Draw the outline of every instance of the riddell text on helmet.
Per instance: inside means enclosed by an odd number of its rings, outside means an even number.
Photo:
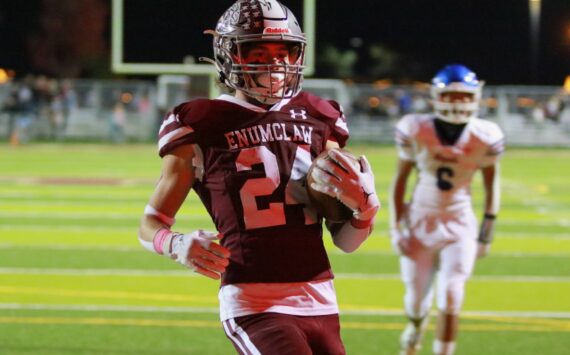
[[[287,28],[277,28],[269,27],[264,29],[264,33],[269,34],[277,34],[290,33],[290,30]]]

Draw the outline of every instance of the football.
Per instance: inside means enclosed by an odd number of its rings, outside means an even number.
[[[316,165],[318,160],[323,159],[331,159],[326,151],[325,151],[314,159],[307,173],[306,187],[310,202],[320,216],[324,217],[327,221],[336,223],[340,222],[344,222],[350,219],[354,212],[351,210],[338,199],[325,194],[319,191],[314,190],[311,185],[314,180],[312,177],[312,171]],[[341,152],[357,165],[360,165],[356,157],[347,151],[340,149],[336,150]]]

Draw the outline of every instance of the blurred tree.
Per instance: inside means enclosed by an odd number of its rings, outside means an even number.
[[[55,77],[71,77],[90,76],[95,73],[108,72],[109,51],[106,31],[109,11],[109,5],[107,0],[42,0],[37,29],[28,36],[27,43],[27,49],[31,66],[36,70]]]
[[[409,58],[405,55],[391,49],[380,43],[370,43],[363,45],[353,46],[354,48],[343,50],[331,44],[324,44],[317,57],[316,77],[327,77],[353,80],[359,82],[371,82],[381,79],[390,79],[402,83],[410,81],[410,78],[416,77],[422,70],[423,64],[416,60]]]
[[[370,64],[366,66],[364,75],[368,77],[377,78],[382,78],[388,76],[394,75],[395,68],[397,67],[401,60],[401,55],[387,48],[381,44],[373,43],[368,48],[368,57],[367,59]]]
[[[343,51],[332,45],[328,44],[324,46],[322,51],[317,58],[317,76],[338,78],[345,79],[352,79],[354,76],[355,65],[358,60],[358,56],[355,50],[351,49]]]

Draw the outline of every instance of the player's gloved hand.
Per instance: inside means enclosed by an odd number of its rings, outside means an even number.
[[[486,256],[489,254],[492,241],[493,241],[493,235],[494,227],[496,216],[489,214],[485,214],[483,220],[481,224],[480,231],[478,239],[477,254],[477,258],[481,258]]]
[[[353,211],[356,219],[363,221],[371,221],[380,207],[380,203],[375,190],[374,176],[366,157],[362,156],[356,160],[334,149],[330,149],[327,153],[331,159],[322,159],[318,160],[317,165],[312,171],[312,176],[315,181],[311,187],[316,190],[338,199]]]
[[[394,251],[400,255],[406,256],[409,255],[411,247],[410,244],[410,232],[408,227],[401,224],[399,224],[395,227],[391,228],[390,233],[391,239],[391,243]]]
[[[175,234],[172,238],[169,256],[173,259],[196,272],[213,279],[220,279],[221,275],[225,270],[229,263],[230,251],[214,242],[224,237],[222,234],[200,230],[187,234]]]
[[[476,254],[477,259],[482,258],[486,256],[490,253],[491,245],[492,244],[487,244],[479,242],[478,241],[477,248],[477,256]]]

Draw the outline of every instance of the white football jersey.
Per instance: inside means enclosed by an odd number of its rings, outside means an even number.
[[[415,162],[418,170],[418,180],[414,191],[412,203],[415,207],[450,211],[471,205],[471,197],[470,186],[473,176],[478,169],[496,164],[504,149],[504,136],[498,125],[493,122],[477,118],[470,119],[457,141],[452,145],[443,145],[440,140],[436,131],[434,122],[435,116],[428,114],[411,114],[403,117],[396,125],[395,136],[400,159]]]

